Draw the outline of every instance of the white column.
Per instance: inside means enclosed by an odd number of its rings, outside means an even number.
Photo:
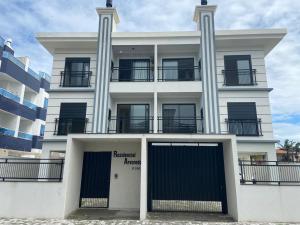
[[[98,44],[97,49],[97,55],[96,78],[94,106],[93,129],[93,133],[106,133],[108,124],[108,115],[109,93],[109,87],[111,72],[112,46],[112,34],[113,28],[119,21],[116,9],[112,8],[97,8],[97,12],[99,16]]]
[[[158,105],[157,93],[155,90],[154,95],[154,108],[153,123],[153,131],[154,133],[158,133],[158,112],[157,109],[158,111],[157,103]]]
[[[141,143],[141,175],[140,194],[140,220],[142,220],[146,219],[147,215],[147,159],[147,141],[145,137],[143,137]]]
[[[201,56],[201,71],[203,94],[203,105],[204,127],[204,132],[207,134],[216,134],[220,133],[219,101],[217,85],[216,62],[215,36],[214,15],[217,6],[211,6],[204,5],[196,7],[194,20],[197,22],[198,28],[201,32],[200,54]]]
[[[157,82],[158,78],[158,47],[156,43],[154,46],[154,82]]]

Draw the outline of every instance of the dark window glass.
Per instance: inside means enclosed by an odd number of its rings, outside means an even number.
[[[258,123],[256,109],[256,104],[254,103],[229,103],[227,104],[228,110],[228,118],[229,132],[237,135],[244,136],[258,136],[259,134],[258,127]]]
[[[65,68],[63,82],[63,86],[76,87],[85,86],[83,87],[89,86],[90,65],[90,58],[66,58],[65,64]]]
[[[149,81],[150,79],[150,60],[148,59],[120,59],[119,62],[119,81]]]
[[[61,103],[60,114],[60,116],[58,122],[58,135],[65,135],[69,133],[84,133],[85,129],[86,121],[86,103]]]
[[[251,56],[249,55],[240,55],[238,56],[224,56],[225,68],[225,85],[231,86],[240,85],[253,85],[253,78],[251,60]]]
[[[117,132],[120,133],[148,133],[149,131],[149,105],[145,104],[146,105],[126,105],[121,104],[117,106]]]
[[[196,116],[195,105],[193,104],[164,104],[163,107],[163,132],[166,133],[194,133],[197,131],[196,122]]]
[[[184,59],[163,59],[163,75],[162,79],[167,81],[170,80],[188,81],[195,80],[194,67],[194,59],[192,58],[186,58]]]

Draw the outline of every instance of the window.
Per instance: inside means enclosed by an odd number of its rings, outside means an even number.
[[[61,103],[60,114],[60,116],[58,122],[58,129],[57,134],[60,135],[66,135],[69,133],[84,133],[85,131],[86,119],[86,107],[87,107],[86,103]]]
[[[126,104],[118,104],[117,107],[117,132],[120,133],[148,133],[149,131],[149,105],[147,104],[138,104],[134,105]]]
[[[176,81],[188,81],[195,80],[194,67],[194,59],[192,58],[187,58],[183,59],[163,59],[163,69],[162,80],[169,81],[175,80]]]
[[[47,109],[48,107],[48,98],[44,98],[44,104],[43,108]]]
[[[197,132],[196,119],[196,111],[195,104],[163,104],[163,119],[162,117],[163,123],[163,132],[166,133],[195,133]]]
[[[61,86],[70,87],[85,87],[89,86],[90,68],[90,58],[66,58],[65,65],[64,75],[62,81],[63,81],[63,85]]]
[[[259,127],[256,110],[256,105],[253,101],[248,103],[227,103],[228,111],[228,124],[229,132],[235,134],[239,136],[258,136],[259,134]]]
[[[150,60],[148,59],[120,59],[119,62],[119,81],[150,81]]]
[[[237,56],[224,56],[225,68],[225,74],[224,72],[225,78],[225,85],[231,86],[244,85],[253,85],[254,83],[251,61],[251,56],[249,55],[241,55]]]

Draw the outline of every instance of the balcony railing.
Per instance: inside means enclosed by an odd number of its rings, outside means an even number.
[[[29,108],[35,110],[37,109],[37,106],[28,100],[24,99],[23,101],[23,105],[24,105]]]
[[[202,118],[194,117],[158,117],[158,132],[161,133],[203,133],[203,122],[202,124],[203,119]]]
[[[153,117],[111,117],[109,120],[109,124],[108,133],[152,133],[153,131]]]
[[[60,84],[61,87],[90,87],[90,79],[92,75],[92,72],[90,71],[72,71],[68,72],[64,71],[61,71],[61,75]]]
[[[201,80],[200,69],[198,66],[190,67],[174,67],[170,66],[168,67],[158,67],[158,81],[192,81]]]
[[[240,171],[240,184],[252,184],[260,185],[258,184],[269,185],[300,185],[300,163],[285,162],[271,161],[239,161]]]
[[[235,134],[238,136],[262,136],[261,121],[261,119],[254,120],[252,119],[226,119],[225,121],[227,124],[227,129],[230,134]]]
[[[255,69],[251,70],[247,69],[242,69],[244,70],[222,70],[222,72],[224,79],[224,86],[248,86],[257,85],[256,78],[256,71]]]
[[[0,158],[0,182],[61,182],[63,177],[64,159],[41,159],[19,158]]]
[[[153,70],[153,68],[151,67],[132,67],[128,68],[122,67],[113,67],[112,70],[111,77],[111,81],[114,82],[150,82],[154,81]]]
[[[18,132],[18,137],[24,139],[28,140],[32,140],[33,136],[34,135],[22,132]]]
[[[14,137],[15,131],[2,127],[0,127],[0,135],[10,136]]]
[[[20,102],[20,97],[17,96],[6,90],[7,89],[0,88],[0,95],[1,95],[14,101],[18,103]]]
[[[86,133],[86,128],[88,121],[88,119],[86,118],[56,118],[55,120],[55,124],[54,135],[65,135],[73,133]]]

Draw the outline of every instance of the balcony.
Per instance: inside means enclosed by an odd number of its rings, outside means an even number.
[[[158,67],[158,81],[200,81],[201,79],[200,73],[200,69],[198,66],[190,67],[167,66],[166,66],[162,67]]]
[[[203,127],[202,118],[194,117],[158,117],[158,132],[161,133],[203,133]]]
[[[153,118],[151,117],[111,117],[109,120],[109,124],[108,133],[152,133],[153,131]]]
[[[261,119],[253,120],[254,119],[249,120],[243,119],[226,119],[225,121],[227,124],[227,130],[228,130],[230,134],[234,134],[238,136],[262,136],[261,121]]]
[[[240,70],[242,69],[238,70],[222,70],[222,73],[224,77],[224,86],[252,86],[257,85],[256,78],[256,70],[254,69],[251,70],[247,69]]]
[[[5,97],[14,101],[15,102],[19,103],[20,101],[20,97],[19,97],[15,95],[3,88],[0,88],[0,95],[4,96]]]
[[[111,80],[111,82],[154,82],[153,67],[148,66],[146,67],[132,67],[128,68],[124,67],[112,67]]]
[[[90,71],[72,71],[68,72],[64,71],[61,71],[60,86],[61,87],[90,87],[90,79],[92,75],[92,72]]]
[[[28,100],[23,99],[25,100],[23,100],[23,105],[31,109],[36,110],[37,108],[37,106]]]
[[[18,132],[18,137],[22,139],[31,140],[32,140],[33,136],[33,135],[26,133],[22,132]]]
[[[86,118],[56,118],[55,121],[55,126],[54,135],[65,135],[73,133],[85,133],[86,131],[86,126],[88,122],[88,119]]]
[[[0,135],[2,135],[14,137],[15,131],[2,127],[0,127]]]

